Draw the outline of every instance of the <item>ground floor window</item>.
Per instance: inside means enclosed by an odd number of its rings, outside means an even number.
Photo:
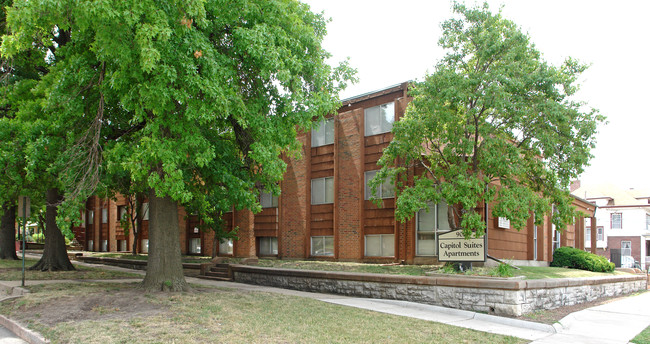
[[[148,239],[143,239],[141,242],[141,252],[144,253],[148,253],[148,248],[149,244]]]
[[[603,241],[604,239],[604,228],[600,226],[598,226],[597,229],[597,240],[599,241]]]
[[[537,248],[538,240],[538,226],[536,225],[534,225],[533,242],[533,251],[534,255],[533,259],[536,260],[538,259],[538,246]]]
[[[273,255],[277,255],[278,253],[278,242],[277,237],[260,237],[259,240],[259,254],[262,255],[266,256]]]
[[[87,241],[87,249],[90,251],[94,251],[94,241],[92,239]]]
[[[199,238],[190,238],[189,241],[189,253],[192,254],[200,254],[201,252],[201,239]]]
[[[233,243],[232,239],[227,239],[223,241],[220,241],[219,246],[219,254],[224,255],[232,255],[233,253]]]
[[[101,251],[103,252],[107,252],[108,250],[108,240],[102,240],[101,243]]]
[[[118,240],[117,243],[118,243],[119,251],[127,251],[127,240]]]
[[[311,256],[334,256],[334,240],[333,236],[311,236]]]
[[[376,235],[365,235],[365,256],[370,257],[394,257],[394,234],[380,234]]]
[[[416,216],[416,255],[421,256],[436,256],[438,252],[437,249],[437,240],[438,234],[447,232],[451,229],[448,218],[448,209],[447,205],[443,200],[437,204],[433,203],[429,203],[427,208],[419,210]]]
[[[555,225],[553,225],[553,235],[552,242],[553,252],[558,248],[561,246],[561,233],[557,230],[555,229]]]
[[[621,241],[621,256],[632,256],[631,251],[631,241]]]

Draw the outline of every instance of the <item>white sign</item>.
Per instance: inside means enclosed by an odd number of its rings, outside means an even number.
[[[29,217],[31,213],[30,208],[31,207],[30,202],[30,198],[26,196],[19,196],[18,211],[18,217]],[[25,210],[25,213],[23,213],[23,210]]]
[[[484,262],[486,259],[486,254],[485,249],[486,245],[485,241],[485,237],[465,239],[461,229],[438,235],[438,248],[439,256],[437,260],[447,262]]]

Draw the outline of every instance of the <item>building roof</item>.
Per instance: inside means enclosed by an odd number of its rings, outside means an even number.
[[[607,206],[633,206],[637,205],[642,206],[649,206],[648,198],[650,194],[647,190],[637,189],[627,189],[621,188],[609,183],[605,183],[603,184],[597,184],[580,186],[580,187],[572,192],[573,195],[588,200],[605,199],[609,199]]]

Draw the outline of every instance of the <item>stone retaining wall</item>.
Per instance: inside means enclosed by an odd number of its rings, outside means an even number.
[[[590,301],[602,297],[620,295],[647,289],[646,275],[626,275],[602,277],[530,280],[505,279],[480,277],[418,276],[406,276],[281,269],[236,265],[231,265],[232,275],[237,282],[308,291],[374,298],[403,300],[500,315],[517,316],[540,309],[551,309]]]

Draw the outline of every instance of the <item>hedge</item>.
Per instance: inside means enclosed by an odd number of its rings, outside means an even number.
[[[561,247],[556,249],[553,255],[553,260],[550,265],[553,267],[564,267],[573,268],[597,272],[610,272],[614,271],[615,265],[607,260],[605,257],[597,255],[578,249],[571,247]]]

